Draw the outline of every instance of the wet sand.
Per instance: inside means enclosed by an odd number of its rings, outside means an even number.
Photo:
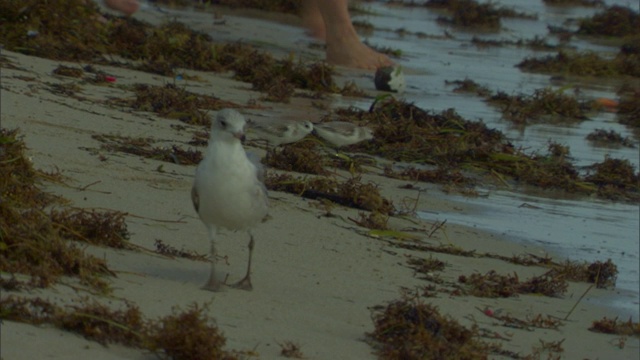
[[[366,333],[373,330],[370,308],[400,298],[400,288],[418,289],[428,284],[406,265],[408,257],[437,258],[448,263],[440,278],[456,283],[458,276],[495,270],[502,274],[517,273],[522,280],[546,272],[544,268],[519,266],[495,259],[462,257],[401,249],[355,225],[347,218],[358,218],[358,210],[336,206],[331,217],[322,216],[327,212],[314,202],[289,194],[271,191],[271,219],[254,230],[256,238],[252,292],[230,289],[216,294],[199,289],[208,276],[208,263],[166,258],[155,254],[87,246],[87,251],[105,259],[118,276],[112,280],[113,296],[104,297],[74,290],[64,284],[27,294],[67,304],[81,296],[90,296],[118,308],[124,300],[138,305],[149,319],[167,315],[175,305],[184,309],[193,303],[210,303],[210,312],[227,339],[227,349],[253,352],[263,359],[279,358],[280,344],[291,341],[299,345],[306,359],[375,359],[374,349],[364,341]],[[133,95],[117,86],[136,83],[162,85],[176,80],[120,68],[98,67],[118,79],[113,86],[82,85],[81,98],[57,95],[49,91],[49,85],[74,81],[51,73],[60,63],[4,51],[17,70],[2,68],[2,128],[19,128],[36,168],[61,171],[71,186],[46,184],[47,190],[68,198],[75,207],[117,210],[128,213],[127,222],[133,244],[152,250],[157,239],[175,247],[206,253],[208,249],[207,233],[191,206],[189,194],[195,168],[104,151],[91,135],[108,134],[151,137],[184,147],[198,127],[177,131],[171,126],[182,123],[105,104],[104,99]],[[540,314],[564,318],[590,285],[572,282],[563,298],[525,295],[503,299],[456,297],[443,293],[424,299],[466,326],[477,325],[509,340],[496,340],[506,349],[528,355],[543,342],[563,341],[563,358],[638,358],[640,351],[639,339],[628,339],[622,350],[616,345],[621,337],[588,332],[593,320],[617,316],[616,310],[597,306],[598,299],[612,293],[608,290],[592,289],[558,330],[536,329],[532,331],[505,327],[478,310],[487,307],[523,319]],[[156,357],[143,351],[114,345],[106,347],[60,330],[3,321],[1,352],[4,359],[60,358],[144,359]],[[525,253],[543,256],[545,250],[529,245],[519,245],[491,233],[451,224],[427,237],[434,223],[418,219],[391,218],[392,229],[410,231],[427,244],[452,244],[466,249],[508,256]],[[193,18],[193,27],[210,32],[214,26],[221,41],[262,36],[267,48],[277,54],[294,53],[305,36],[303,29],[252,18],[228,16],[224,25],[210,25],[202,18]],[[203,81],[180,82],[188,91],[211,94],[243,105],[261,96],[250,90],[250,85],[231,80],[229,75],[186,71]],[[241,278],[246,261],[246,234],[224,232],[219,239],[219,252],[228,257],[228,264],[219,268],[230,274],[230,282]],[[263,103],[268,109],[247,111],[248,116],[268,116],[317,121],[325,113],[312,106],[310,99],[294,98],[290,104]],[[362,180],[378,183],[383,195],[393,200],[397,207],[418,196],[414,190],[398,188],[406,183],[381,176],[381,169],[371,168]],[[429,211],[452,211],[455,205],[442,198],[428,195],[439,188],[428,184],[418,184],[427,191],[420,196],[417,208]],[[353,80],[364,89],[373,89],[372,74],[341,69],[342,81]],[[153,20],[158,15],[146,9],[138,16]],[[303,57],[321,57],[321,53],[310,50]],[[339,96],[327,100],[340,104]]]

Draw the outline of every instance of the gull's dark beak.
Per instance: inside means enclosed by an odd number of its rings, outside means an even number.
[[[246,139],[245,133],[241,131],[239,132],[233,133],[233,136],[241,141],[241,143],[244,143]]]

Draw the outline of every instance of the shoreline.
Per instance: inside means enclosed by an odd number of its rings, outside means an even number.
[[[401,288],[418,289],[427,285],[407,263],[407,259],[436,257],[448,264],[441,276],[452,283],[460,276],[496,270],[500,273],[516,273],[523,279],[543,273],[544,268],[519,266],[494,259],[471,258],[399,248],[367,234],[367,230],[346,219],[358,217],[358,210],[334,206],[329,218],[321,204],[286,193],[270,192],[271,220],[257,227],[253,292],[229,289],[217,294],[199,289],[207,275],[208,264],[184,259],[170,259],[150,253],[87,246],[86,252],[105,258],[118,277],[112,279],[113,299],[95,296],[104,302],[125,299],[140,306],[145,315],[153,318],[167,314],[175,305],[185,309],[190,303],[210,303],[211,314],[227,338],[227,348],[255,352],[262,358],[279,358],[279,344],[289,341],[299,344],[305,358],[375,358],[373,347],[364,342],[365,334],[373,330],[370,308],[399,298]],[[72,187],[47,183],[46,189],[70,200],[72,206],[125,211],[132,244],[152,250],[156,239],[180,248],[207,254],[206,232],[190,205],[189,191],[195,168],[106,151],[90,135],[113,134],[154,137],[168,144],[185,145],[200,127],[186,125],[185,130],[175,131],[176,121],[103,103],[110,97],[126,97],[132,94],[118,86],[137,83],[166,84],[173,79],[121,68],[98,66],[116,77],[116,86],[83,85],[78,98],[52,93],[48,84],[70,82],[69,78],[52,76],[51,71],[61,63],[4,51],[4,55],[24,69],[2,69],[2,128],[19,128],[35,167],[46,171],[59,170]],[[609,292],[593,288],[559,330],[537,329],[533,332],[501,326],[494,319],[484,317],[476,308],[491,307],[522,318],[540,313],[563,318],[590,284],[572,283],[563,299],[528,295],[500,299],[441,295],[424,299],[466,326],[478,325],[501,334],[514,333],[502,346],[510,350],[529,355],[540,340],[551,342],[565,338],[563,357],[635,358],[640,352],[640,339],[630,337],[622,350],[610,343],[620,337],[587,331],[591,322],[617,313],[592,302]],[[152,358],[145,351],[114,346],[105,347],[59,330],[4,321],[2,325],[2,347],[5,358],[36,358],[45,354],[73,358],[83,348],[82,357],[107,358]],[[453,244],[466,250],[487,248],[505,257],[532,251],[541,257],[545,251],[541,247],[518,244],[491,233],[447,223],[446,228],[423,240],[430,244]],[[260,96],[247,85],[223,75],[186,70],[186,74],[197,74],[203,81],[180,83],[192,92],[215,94],[223,99],[244,105]],[[221,253],[228,255],[229,264],[220,269],[230,273],[231,282],[243,273],[247,239],[244,233],[224,232],[220,237]],[[373,171],[363,175],[363,180],[377,183],[383,194],[397,205],[417,197],[414,191],[399,188],[407,182],[389,179]],[[309,99],[294,98],[290,104],[266,103],[265,116],[316,117],[324,112],[311,106]],[[79,296],[69,287],[58,285],[50,289],[35,290],[28,296],[43,296],[66,304]],[[390,218],[390,228],[424,234],[434,225],[427,220]],[[422,209],[451,207],[451,203],[426,194],[415,206]],[[227,32],[246,30],[251,19],[232,17]],[[344,76],[362,84],[369,80],[370,74],[343,71]],[[281,49],[293,48],[295,34],[279,41]],[[52,346],[63,337],[65,348]],[[278,30],[266,37],[279,38]],[[268,32],[268,23],[258,31]]]
[[[546,242],[540,238],[535,239],[530,236],[524,236],[521,232],[534,231],[538,224],[524,226],[519,228],[506,226],[499,228],[492,226],[492,221],[485,224],[470,223],[466,226],[490,233],[500,238],[504,241],[513,243],[517,246],[528,246],[542,251],[555,259],[578,261],[593,261],[576,255],[568,256],[568,249],[563,248],[561,244]],[[481,211],[484,215],[488,212],[502,214],[510,209],[505,204],[497,205],[493,204],[490,206],[472,198],[465,198],[464,196],[440,193],[434,196],[440,199],[449,199],[452,205],[450,210],[443,209],[442,213],[437,211],[427,211],[419,213],[420,218],[426,221],[440,220],[445,219],[450,223],[465,226],[462,221],[478,215]],[[621,312],[623,318],[638,318],[640,310],[638,301],[640,301],[637,290],[631,287],[619,287],[620,275],[619,273],[616,287],[603,294],[600,300],[602,306]],[[543,211],[540,206],[548,206],[543,197],[535,211]],[[501,192],[517,194],[517,192],[509,190],[502,190]],[[594,257],[598,260],[603,261],[610,257]],[[611,259],[620,267],[618,259]],[[508,204],[514,206],[516,202]],[[528,204],[526,201],[521,204]]]

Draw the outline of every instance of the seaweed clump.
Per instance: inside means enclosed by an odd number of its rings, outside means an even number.
[[[628,160],[616,159],[606,156],[603,162],[594,164],[589,167],[590,172],[585,176],[585,180],[594,183],[597,187],[598,195],[605,198],[614,199],[621,199],[638,200],[640,197],[640,173],[635,172],[635,168]]]
[[[614,5],[601,12],[597,13],[590,18],[580,20],[578,33],[582,34],[621,37],[633,35],[637,34],[640,27],[640,14],[627,7]]]
[[[640,323],[636,322],[633,322],[631,318],[627,321],[618,321],[618,318],[610,319],[605,316],[602,320],[593,321],[592,326],[589,330],[591,331],[609,334],[623,335],[634,336],[640,337]]]
[[[197,150],[185,150],[176,145],[169,147],[160,147],[151,145],[156,141],[149,138],[136,138],[112,135],[92,135],[92,138],[103,143],[101,148],[111,151],[117,151],[140,156],[147,158],[183,165],[192,165],[197,164],[202,160],[203,156],[201,152]]]
[[[410,167],[401,171],[395,171],[387,165],[384,170],[384,175],[391,178],[413,181],[415,181],[444,184],[461,188],[466,185],[475,184],[474,180],[465,176],[458,170],[439,167],[435,169],[417,169],[414,167]]]
[[[237,359],[235,355],[222,349],[227,340],[205,312],[208,308],[194,304],[184,312],[174,307],[172,314],[153,321],[145,318],[137,306],[127,303],[125,309],[115,310],[95,301],[91,302],[84,300],[82,304],[64,307],[40,298],[29,299],[21,297],[10,296],[0,300],[3,311],[0,315],[2,319],[33,324],[51,324],[59,328],[82,335],[91,340],[104,344],[115,343],[149,350],[159,355],[178,360],[215,359]]]
[[[50,214],[51,219],[59,228],[60,235],[67,239],[76,241],[85,242],[95,245],[101,245],[113,248],[122,249],[133,249],[133,246],[127,241],[130,235],[127,229],[125,219],[126,213],[118,212],[99,212],[94,210],[76,209],[65,209],[61,210],[52,210]]]
[[[528,58],[517,64],[516,66],[526,71],[536,72],[570,74],[574,75],[603,76],[620,75],[613,61],[605,59],[593,52],[574,53],[562,50],[555,55],[551,55],[540,58]]]
[[[472,93],[484,98],[490,104],[498,107],[502,113],[503,118],[519,125],[525,125],[533,123],[566,122],[576,122],[586,120],[588,111],[597,110],[597,103],[586,101],[578,101],[575,97],[568,95],[561,91],[548,88],[536,89],[532,95],[521,94],[517,95],[509,95],[502,91],[492,94],[488,88],[480,85],[472,80],[466,79],[464,80],[448,81],[447,84],[458,85],[452,90],[455,92]]]
[[[372,316],[375,328],[372,332],[367,334],[377,352],[380,359],[443,359],[447,358],[468,359],[486,359],[489,352],[489,344],[476,340],[477,332],[475,328],[469,329],[463,326],[449,316],[441,315],[436,307],[422,302],[418,299],[405,298],[390,303],[386,307],[377,305]]]
[[[487,3],[481,4],[472,0],[457,0],[453,1],[449,1],[452,14],[452,18],[439,18],[439,21],[450,23],[454,25],[465,27],[480,27],[494,29],[498,29],[501,24],[499,13],[491,3]]]
[[[616,283],[618,271],[616,266],[609,258],[606,262],[596,261],[592,263],[588,263],[584,262],[580,263],[570,261],[560,264],[553,264],[553,269],[548,272],[548,275],[554,277],[561,276],[567,280],[591,283],[595,284],[597,288],[601,288],[614,287]]]
[[[52,206],[64,204],[64,200],[42,191],[39,186],[44,179],[56,179],[55,175],[49,175],[35,170],[24,154],[26,147],[23,141],[17,139],[17,130],[0,129],[0,173],[8,175],[0,177],[0,263],[0,270],[9,273],[23,273],[31,276],[30,286],[49,287],[62,276],[73,276],[79,278],[81,282],[105,291],[109,287],[103,277],[112,274],[104,260],[87,254],[70,240],[77,240],[72,234],[83,234],[84,225],[93,226],[87,223],[80,227],[66,221],[67,217],[58,217],[46,210]],[[126,227],[120,220],[107,214],[100,218],[104,227],[122,230]],[[84,234],[90,238],[92,234]]]
[[[499,131],[487,128],[482,122],[473,122],[464,119],[451,108],[439,113],[423,110],[413,104],[391,98],[373,103],[369,112],[354,108],[336,110],[341,120],[369,124],[374,130],[374,140],[353,145],[355,149],[399,161],[422,162],[437,165],[446,168],[458,166],[463,163],[481,161],[494,152],[511,151],[511,145],[504,141],[504,135]]]
[[[311,199],[325,199],[340,205],[374,212],[378,212],[385,215],[393,215],[395,212],[395,208],[392,202],[381,195],[377,186],[372,183],[363,184],[359,176],[353,177],[342,183],[330,178],[320,177],[307,179],[295,178],[288,174],[268,174],[265,180],[265,184],[268,189],[276,191],[283,191],[296,194],[303,197]]]
[[[287,358],[304,359],[305,357],[301,350],[299,345],[290,341],[286,341],[285,343],[281,344],[279,344],[281,348],[281,350],[280,355]]]
[[[114,311],[99,303],[86,303],[81,306],[62,307],[42,298],[25,298],[12,295],[0,300],[3,311],[1,315],[3,319],[39,325],[44,324],[50,324],[65,330],[81,334],[87,338],[104,344],[109,343],[121,343],[125,345],[135,345],[141,341],[140,334],[143,330],[142,315],[137,307],[127,304],[127,309]]]
[[[109,51],[109,45],[100,35],[105,34],[107,30],[107,25],[95,20],[100,16],[96,3],[82,0],[70,0],[55,2],[44,2],[35,0],[0,2],[0,37],[7,49],[20,51],[26,54],[40,56],[58,60],[92,60]]]
[[[54,69],[52,73],[56,75],[71,77],[77,78],[81,78],[84,74],[84,70],[80,68],[61,65],[60,65],[55,69]]]
[[[635,147],[634,143],[628,137],[624,137],[617,132],[613,130],[608,131],[601,129],[596,129],[587,135],[586,139],[592,142],[597,145],[612,146],[622,146],[631,148]]]
[[[174,308],[174,314],[162,318],[151,326],[149,337],[150,349],[160,351],[165,355],[177,360],[215,359],[228,360],[234,359],[238,357],[222,349],[227,340],[210,318],[206,314],[207,307],[200,307],[194,303],[188,310],[184,311]]]
[[[399,161],[421,162],[436,165],[439,172],[434,174],[412,171],[397,175],[402,178],[419,180],[423,176],[434,176],[470,184],[464,177],[452,170],[471,165],[477,168],[486,169],[496,174],[507,174],[531,184],[547,188],[556,187],[575,190],[578,173],[566,159],[568,150],[559,146],[550,146],[550,156],[528,155],[515,149],[504,137],[500,131],[489,129],[481,122],[474,122],[466,120],[450,109],[437,114],[426,111],[412,104],[390,99],[382,104],[373,106],[369,112],[354,109],[338,110],[341,116],[376,125],[375,138],[370,142],[354,145],[359,150]]]
[[[516,66],[526,71],[548,73],[553,73],[577,75],[582,76],[623,76],[640,77],[640,55],[633,53],[629,54],[627,50],[628,46],[623,46],[615,57],[611,59],[606,59],[594,52],[589,51],[583,52],[572,52],[561,50],[555,55],[551,55],[540,58],[527,58],[520,62]]]
[[[217,61],[216,49],[208,35],[194,31],[184,24],[176,21],[168,22],[157,27],[153,27],[141,22],[126,20],[117,20],[111,35],[115,46],[123,46],[115,51],[121,54],[128,55],[131,59],[144,61],[138,68],[142,70],[169,76],[175,75],[175,68],[184,68],[207,71],[221,71],[225,68]],[[116,35],[126,35],[120,37]]]
[[[628,91],[622,90],[621,99],[619,103],[617,116],[619,122],[632,128],[633,128],[636,134],[640,134],[640,88],[636,88]]]
[[[560,46],[548,43],[546,39],[543,37],[537,35],[530,39],[506,40],[507,39],[499,40],[494,40],[484,39],[474,36],[470,42],[479,48],[494,47],[499,47],[503,46],[508,45],[519,47],[525,47],[529,48],[533,50],[551,50],[556,49]]]
[[[565,293],[568,287],[564,277],[548,273],[534,277],[522,283],[517,275],[501,275],[492,270],[485,274],[473,274],[469,276],[461,275],[458,281],[469,286],[469,293],[474,296],[481,297],[511,297],[520,294],[539,294],[553,297],[557,297]]]
[[[485,86],[483,86],[472,80],[468,78],[463,79],[465,80],[444,81],[448,85],[456,85],[453,91],[457,93],[472,93],[482,97],[487,97],[491,95],[491,90]]]
[[[409,169],[400,173],[386,169],[386,175],[414,181],[450,179],[465,184],[473,184],[472,180],[466,179],[459,171],[465,168],[484,169],[503,184],[509,179],[547,189],[560,189],[570,192],[588,194],[596,194],[600,197],[617,200],[636,201],[640,198],[636,174],[627,160],[615,160],[620,166],[617,170],[611,161],[593,164],[588,170],[602,173],[584,175],[571,163],[569,147],[553,142],[549,143],[546,154],[536,152],[528,153],[511,145],[500,131],[488,128],[482,122],[465,120],[451,109],[438,113],[426,111],[409,103],[390,98],[374,102],[369,111],[352,108],[335,110],[342,120],[367,124],[374,129],[374,140],[353,145],[355,150],[399,161],[436,165],[436,170],[422,170]],[[566,102],[573,111],[558,110],[549,112],[548,116],[553,117],[555,113],[580,117],[582,105],[569,97],[560,97],[559,104],[545,96],[540,95],[543,101],[537,104],[553,109],[559,107]],[[608,169],[616,176],[604,175]],[[557,97],[557,93],[552,91],[551,98]]]
[[[533,123],[561,121],[577,122],[587,120],[586,111],[591,109],[592,106],[590,102],[580,102],[573,97],[565,94],[559,91],[555,91],[549,88],[536,89],[531,96],[523,95],[511,96],[501,91],[488,98],[488,102],[500,108],[504,118],[517,124],[524,125]]]
[[[177,119],[188,124],[210,126],[210,120],[207,114],[204,110],[219,110],[225,108],[240,108],[240,105],[229,101],[222,100],[214,96],[195,94],[188,91],[173,84],[167,84],[164,86],[156,86],[144,84],[138,84],[133,87],[136,97],[135,99],[122,99],[112,100],[110,103],[129,106],[136,110],[153,112],[164,118]]]
[[[175,257],[184,258],[196,261],[207,261],[207,255],[198,253],[194,251],[190,250],[178,249],[171,245],[164,243],[161,239],[156,239],[154,244],[156,249],[155,250],[156,253],[173,258]]]
[[[443,271],[447,264],[441,260],[431,257],[427,258],[423,258],[411,257],[407,261],[410,267],[414,268],[415,273],[420,273],[429,276],[433,272],[439,271]]]
[[[464,27],[482,28],[494,30],[500,27],[502,17],[512,17],[533,19],[535,16],[517,12],[511,9],[504,7],[496,7],[492,2],[484,3],[479,3],[474,0],[430,0],[425,3],[425,6],[435,8],[443,8],[448,10],[452,13],[450,18],[443,17],[439,17],[438,21]]]
[[[226,44],[219,47],[218,61],[222,64],[235,72],[234,79],[251,83],[256,91],[263,91],[267,93],[265,100],[277,102],[288,102],[289,97],[293,95],[295,87],[317,92],[341,92],[333,80],[334,68],[323,62],[307,64],[295,60],[291,57],[283,59],[277,59],[267,53],[259,51],[245,44],[236,43],[232,44]],[[350,86],[346,84],[344,91],[350,90]]]
[[[298,142],[284,146],[280,152],[274,148],[270,150],[264,162],[271,167],[287,171],[293,171],[303,173],[319,175],[324,175],[329,174],[325,168],[326,164],[326,160],[315,148],[319,145],[315,142]]]

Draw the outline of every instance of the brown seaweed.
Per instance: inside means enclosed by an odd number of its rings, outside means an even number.
[[[593,321],[591,328],[588,329],[591,331],[598,332],[607,334],[611,334],[633,336],[640,337],[640,323],[636,322],[633,322],[631,318],[627,321],[619,321],[617,317],[613,319],[610,319],[605,316],[602,320]]]
[[[550,55],[539,58],[533,57],[527,58],[515,66],[525,71],[558,74],[564,74],[584,76],[595,76],[599,77],[610,76],[620,76],[627,75],[635,77],[640,77],[640,72],[635,71],[637,62],[637,56],[633,55],[619,54],[615,59],[606,59],[594,52],[572,52],[564,50],[560,50],[556,55]]]
[[[613,130],[607,131],[603,129],[596,129],[590,133],[586,137],[586,139],[598,146],[622,146],[630,148],[635,148],[635,145],[632,140],[628,137],[624,137],[619,133]]]
[[[161,239],[156,239],[154,244],[156,249],[155,250],[156,253],[173,258],[177,257],[180,258],[184,258],[196,261],[209,261],[206,254],[199,254],[194,251],[190,250],[178,249],[171,245],[164,243]]]
[[[362,183],[360,175],[350,178],[343,182],[339,182],[334,179],[325,177],[309,178],[303,178],[297,177],[287,174],[268,174],[265,180],[265,184],[268,189],[276,191],[283,191],[296,194],[303,197],[311,199],[324,199],[329,200],[337,204],[358,209],[372,211],[376,211],[382,214],[392,215],[396,212],[392,202],[381,195],[377,186],[372,183]]]
[[[519,125],[525,125],[535,123],[579,122],[587,119],[587,111],[593,110],[593,106],[591,102],[580,102],[573,97],[562,92],[553,90],[549,88],[536,89],[532,95],[525,95],[521,94],[512,96],[500,91],[487,99],[488,103],[500,108],[503,118]]]
[[[1,319],[37,324],[50,324],[62,329],[82,335],[91,340],[104,344],[115,343],[149,350],[160,356],[178,360],[217,359],[237,359],[236,355],[223,349],[226,339],[206,312],[209,307],[192,304],[187,310],[173,309],[173,313],[155,320],[146,319],[138,307],[126,302],[124,309],[114,310],[96,301],[83,301],[78,305],[63,307],[41,298],[25,298],[12,295],[0,300],[2,311],[0,315]]]
[[[100,245],[120,249],[133,249],[134,247],[127,241],[130,235],[125,222],[126,213],[115,211],[101,211],[82,209],[71,209],[67,208],[62,210],[51,210],[50,214],[51,220],[59,230],[59,234],[66,239],[75,241],[86,242],[95,245]]]
[[[280,355],[287,358],[302,359],[306,358],[305,357],[301,350],[299,345],[293,342],[289,341],[285,341],[284,343],[280,344],[279,344],[281,348]]]
[[[150,138],[136,138],[112,135],[93,135],[92,138],[101,142],[101,148],[110,151],[116,151],[141,156],[147,158],[183,165],[192,165],[199,164],[203,157],[200,151],[191,149],[185,150],[176,144],[169,147],[160,147],[151,145],[156,141]]]
[[[328,162],[319,149],[320,145],[316,142],[310,141],[302,141],[296,143],[285,145],[281,149],[275,148],[271,149],[263,162],[267,165],[274,168],[287,171],[293,171],[303,173],[321,175],[326,175],[329,173],[325,168],[328,164]]]
[[[173,84],[167,84],[164,86],[157,86],[142,84],[137,84],[133,86],[136,97],[135,99],[113,99],[109,102],[113,104],[129,106],[136,110],[153,112],[162,117],[176,119],[189,124],[198,125],[210,126],[210,119],[205,110],[218,110],[226,108],[239,108],[243,106],[229,101],[222,100],[214,96],[195,94],[188,91]]]
[[[0,129],[0,173],[12,175],[0,177],[0,247],[0,270],[9,273],[23,273],[31,276],[30,285],[44,287],[52,285],[62,276],[74,276],[84,283],[104,291],[108,288],[105,276],[113,275],[104,260],[89,255],[69,240],[69,234],[82,234],[83,238],[90,242],[101,242],[90,232],[84,232],[89,229],[95,225],[84,222],[79,228],[77,223],[60,222],[53,212],[47,211],[52,206],[61,207],[65,205],[64,199],[48,194],[41,189],[41,183],[45,180],[58,180],[55,174],[51,175],[35,170],[25,154],[26,148],[23,141],[19,140],[16,130]],[[107,214],[100,222],[99,228],[113,229],[122,234],[126,228],[120,217]]]
[[[403,299],[394,301],[385,306],[378,306],[374,308],[373,313],[374,330],[367,334],[380,359],[439,359],[450,358],[473,359],[486,359],[489,352],[489,345],[476,339],[477,329],[469,329],[461,325],[457,321],[446,315],[441,315],[435,306],[423,302],[418,298],[410,298],[406,295]]]
[[[579,26],[578,33],[590,35],[621,37],[633,35],[637,35],[640,24],[640,14],[630,8],[621,6],[613,5],[589,18],[581,19]]]
[[[461,275],[458,280],[461,283],[467,285],[469,294],[479,297],[507,297],[516,296],[519,294],[539,294],[553,297],[557,297],[565,293],[568,287],[564,277],[547,273],[540,276],[533,277],[526,281],[521,282],[517,274],[511,275],[501,275],[492,270],[485,274],[472,274],[468,276]]]
[[[492,3],[480,3],[474,0],[430,0],[425,3],[426,7],[446,9],[451,12],[451,17],[439,17],[438,21],[458,26],[476,28],[498,30],[501,24],[501,18],[506,17],[514,18],[535,19],[535,15],[528,14],[517,12],[512,9],[503,6],[498,8]]]
[[[584,180],[594,183],[598,188],[597,190],[600,197],[612,199],[636,199],[640,186],[640,173],[635,172],[635,168],[628,159],[615,159],[607,156],[603,162],[593,164],[589,167],[589,171]]]

